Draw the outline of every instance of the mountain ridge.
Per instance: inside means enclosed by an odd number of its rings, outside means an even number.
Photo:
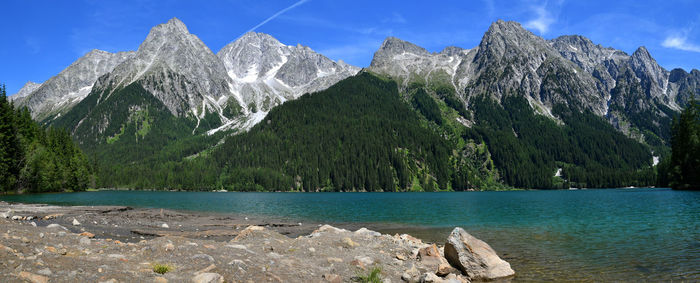
[[[658,64],[645,47],[641,46],[631,55],[616,49],[602,46],[581,35],[564,35],[550,40],[546,40],[523,28],[519,23],[499,20],[492,23],[477,46],[470,49],[452,48],[436,53],[431,53],[420,47],[393,37],[387,37],[375,55],[368,69],[376,73],[387,75],[403,83],[404,88],[416,82],[428,85],[451,85],[458,98],[468,106],[472,97],[485,93],[499,101],[508,95],[523,95],[535,111],[556,120],[552,112],[554,106],[561,103],[574,106],[582,111],[589,110],[607,119],[621,131],[642,141],[657,136],[665,136],[668,128],[662,129],[636,120],[633,116],[652,115],[655,125],[671,118],[667,108],[677,112],[686,102],[691,93],[700,93],[695,69],[688,73],[681,69],[673,69],[674,76]],[[641,109],[625,108],[619,95],[628,95],[615,89],[619,80],[629,80],[639,82],[642,95],[636,95],[638,102],[647,105]],[[387,46],[396,46],[395,50],[387,51]],[[406,54],[411,54],[411,58],[402,58]]]
[[[153,27],[139,48],[111,70],[97,77],[86,96],[62,112],[45,115],[47,125],[69,128],[75,139],[97,160],[114,160],[114,164],[100,164],[102,171],[114,174],[105,185],[116,186],[124,183],[134,169],[163,177],[176,168],[207,170],[207,187],[232,180],[213,175],[227,173],[256,179],[270,172],[291,187],[299,188],[298,182],[312,182],[304,190],[318,190],[330,181],[316,178],[345,178],[314,167],[314,158],[337,158],[329,146],[342,148],[348,132],[336,137],[324,137],[318,119],[333,120],[347,129],[349,121],[365,121],[354,116],[359,110],[345,109],[347,117],[332,117],[333,107],[318,105],[319,101],[337,102],[345,95],[356,105],[370,108],[373,98],[360,96],[365,89],[376,91],[392,101],[406,103],[400,107],[372,108],[408,112],[414,125],[405,128],[414,133],[426,131],[448,143],[436,157],[442,159],[438,168],[423,167],[421,160],[399,146],[392,152],[377,149],[381,156],[394,156],[391,166],[380,167],[383,184],[396,184],[394,175],[404,165],[413,164],[411,176],[403,175],[400,187],[404,190],[417,182],[433,189],[456,188],[467,189],[479,184],[548,188],[564,188],[568,186],[643,185],[649,183],[652,160],[668,153],[670,120],[691,93],[700,93],[700,71],[666,70],[658,65],[646,48],[640,47],[631,55],[615,49],[601,46],[582,36],[563,36],[548,40],[534,34],[515,22],[496,21],[486,31],[478,45],[470,49],[449,46],[436,53],[395,37],[387,37],[375,54],[370,65],[363,69],[332,60],[302,45],[285,45],[269,35],[252,32],[246,33],[214,53],[178,19],[174,18],[166,23]],[[251,147],[269,145],[293,158],[289,149],[300,145],[262,142],[276,134],[268,132],[273,122],[267,113],[283,113],[278,118],[288,136],[296,136],[295,130],[304,131],[306,136],[293,138],[309,147],[319,146],[332,156],[307,157],[313,164],[303,166],[304,176],[290,170],[291,164],[263,148],[253,151]],[[249,166],[246,170],[219,170],[206,163],[213,154],[221,166]],[[377,134],[375,130],[358,127],[359,135]],[[360,182],[341,190],[362,190]],[[250,156],[252,152],[267,159],[263,162]],[[233,145],[231,140],[247,141],[245,145]],[[307,99],[319,93],[326,93],[321,98]],[[255,164],[275,167],[253,168]],[[149,183],[144,174],[139,182]],[[374,167],[364,163],[363,171]],[[364,87],[348,87],[355,82]],[[169,181],[159,184],[178,185]],[[404,164],[406,156],[413,160]],[[46,82],[36,89],[46,88]]]
[[[37,88],[29,93],[22,99],[15,99],[15,103],[21,106],[27,106],[30,110],[34,118],[40,121],[52,116],[63,114],[76,104],[86,97],[92,89],[94,82],[101,76],[112,70],[116,65],[133,56],[134,52],[122,52],[112,53],[105,51],[94,49],[78,59],[58,74],[44,82]]]
[[[16,97],[17,106],[28,106],[36,119],[48,123],[69,111],[92,91],[100,92],[97,104],[116,91],[137,82],[164,103],[172,115],[183,117],[190,116],[198,121],[214,112],[220,121],[218,126],[212,128],[210,134],[222,130],[247,130],[259,121],[273,107],[307,92],[319,91],[342,79],[358,72],[360,68],[333,61],[307,47],[284,45],[268,34],[272,47],[291,50],[285,60],[291,60],[279,68],[271,77],[257,77],[247,82],[230,75],[234,67],[224,61],[226,46],[220,52],[221,58],[189,31],[184,23],[174,17],[167,22],[154,26],[136,51],[115,54],[129,54],[105,70],[91,75],[79,88],[60,85],[45,91],[51,99],[33,99],[41,96],[28,85],[21,93],[29,98]],[[71,72],[76,65],[91,58],[93,51],[80,58],[63,71],[40,86],[38,90],[60,77],[64,73]],[[55,100],[67,99],[65,93],[78,93],[68,102]],[[66,104],[58,111],[53,111],[54,104]],[[243,40],[245,36],[230,42],[227,47]],[[318,73],[318,78],[305,71],[310,69]],[[305,56],[301,60],[295,56]]]

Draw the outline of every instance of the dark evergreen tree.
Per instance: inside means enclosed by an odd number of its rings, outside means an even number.
[[[15,125],[15,117],[12,105],[7,101],[5,84],[0,87],[0,188],[3,191],[8,191],[15,187],[22,160],[22,151],[18,137],[17,129]]]
[[[0,89],[0,187],[3,192],[13,191],[42,192],[65,191],[85,190],[90,184],[93,177],[89,163],[85,155],[73,142],[70,136],[66,131],[52,128],[45,130],[32,120],[31,116],[26,108],[16,109],[8,102],[4,85]]]
[[[693,96],[689,103],[677,119],[674,120],[672,128],[672,138],[671,136],[672,150],[671,159],[668,172],[670,185],[675,189],[696,190],[700,190],[700,105],[697,104]]]

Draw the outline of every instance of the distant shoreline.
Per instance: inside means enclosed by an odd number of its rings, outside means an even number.
[[[25,192],[0,192],[0,196],[7,195],[52,194],[68,193],[87,192],[116,191],[136,191],[159,192],[206,192],[229,193],[450,193],[473,192],[499,192],[522,191],[565,191],[588,190],[605,190],[628,189],[670,189],[672,188],[650,186],[638,187],[631,186],[629,187],[607,188],[579,188],[557,189],[531,189],[521,188],[490,190],[476,190],[454,191],[443,190],[437,191],[370,191],[335,191],[331,192],[325,191],[251,191],[237,191],[215,190],[195,190],[173,189],[146,189],[124,188],[106,188],[90,189],[83,191],[44,192],[33,192],[29,193]]]

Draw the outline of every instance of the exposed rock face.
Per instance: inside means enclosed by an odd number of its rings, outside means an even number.
[[[666,109],[679,110],[687,101],[690,93],[700,94],[699,70],[688,73],[680,69],[669,72],[658,65],[646,48],[641,47],[631,56],[622,51],[595,44],[585,37],[576,35],[559,37],[548,41],[527,31],[519,23],[498,21],[491,25],[476,48],[468,49],[449,47],[438,53],[431,53],[420,47],[393,37],[388,37],[375,54],[369,70],[395,78],[405,88],[418,83],[434,89],[450,85],[468,109],[472,96],[487,95],[499,101],[506,95],[523,95],[537,113],[555,118],[551,111],[554,105],[563,104],[580,111],[588,110],[607,119],[621,131],[630,133],[625,127],[633,126],[662,135],[657,129],[646,129],[643,122],[636,124],[634,116],[645,115],[654,117],[658,122],[670,116]],[[630,92],[629,84],[639,84],[638,92]],[[631,102],[639,107],[627,107]],[[615,88],[621,83],[626,85],[622,88]],[[474,117],[464,117],[468,120]]]
[[[550,114],[553,106],[557,104],[569,105],[582,109],[587,109],[603,116],[605,101],[597,91],[593,76],[584,72],[578,72],[571,61],[566,60],[543,39],[526,30],[518,23],[497,21],[489,29],[483,37],[474,60],[475,72],[474,80],[467,87],[466,91],[472,95],[487,93],[499,99],[507,95],[522,95],[526,97],[531,105],[540,107],[546,114]]]
[[[186,26],[178,18],[174,18],[165,23],[152,28],[150,32],[133,57],[119,65],[105,78],[98,81],[95,87],[101,92],[100,97],[102,101],[113,92],[119,88],[125,87],[133,83],[138,83],[164,104],[173,115],[184,116],[189,113],[197,117],[203,116],[207,112],[220,112],[219,101],[226,100],[231,94],[231,85],[223,64],[216,56],[197,36],[190,34]],[[237,103],[235,99],[228,103]]]
[[[224,282],[224,278],[220,275],[216,273],[202,273],[192,278],[192,282],[197,283],[222,283]]]
[[[173,116],[197,119],[197,129],[200,121],[213,112],[219,121],[208,120],[209,134],[225,129],[248,129],[263,119],[271,108],[288,100],[295,99],[305,93],[322,90],[341,80],[357,73],[360,69],[340,61],[335,62],[303,46],[286,46],[267,34],[249,33],[226,46],[216,55],[176,17],[166,23],[153,27],[137,51],[113,54],[101,51],[94,51],[80,59],[60,74],[38,87],[30,83],[16,96],[20,106],[27,105],[35,116],[42,119],[66,113],[82,100],[87,100],[92,108],[107,100],[114,94],[127,87],[137,85],[161,102]],[[98,125],[86,131],[100,134],[113,122],[120,124],[124,121],[111,121],[110,115],[86,118],[84,109],[71,119],[70,125],[61,125],[77,130],[81,123]],[[133,109],[143,110],[149,105],[131,105]],[[91,92],[95,97],[85,99]],[[30,95],[24,94],[36,88]]]
[[[451,47],[445,48],[442,52],[435,54],[431,54],[426,50],[409,42],[404,41],[394,37],[388,37],[383,43],[380,48],[374,55],[373,59],[369,68],[372,71],[390,76],[396,80],[405,87],[414,82],[419,82],[423,83],[435,81],[448,84],[458,89],[462,88],[462,80],[459,78],[468,77],[469,63],[475,53],[475,50],[467,50],[456,47]]]
[[[624,132],[626,128],[635,127],[662,135],[653,129],[644,129],[629,117],[641,114],[654,117],[652,125],[668,117],[683,106],[692,94],[700,94],[700,71],[694,70],[689,73],[678,69],[669,72],[658,65],[646,48],[641,47],[631,55],[615,49],[600,46],[581,36],[563,36],[548,41],[527,31],[518,23],[498,20],[489,27],[478,46],[468,49],[451,46],[438,53],[432,53],[414,44],[392,37],[387,38],[374,57],[368,70],[393,77],[405,89],[417,83],[433,88],[448,88],[455,93],[453,98],[460,101],[467,109],[472,96],[487,95],[497,100],[509,95],[523,95],[536,112],[554,118],[552,107],[560,103],[581,111],[588,110],[606,118]],[[331,60],[307,47],[284,45],[269,35],[251,32],[232,42],[215,54],[180,21],[174,18],[166,23],[154,27],[136,52],[111,53],[97,50],[91,51],[54,77],[41,84],[28,83],[13,99],[17,105],[29,107],[35,119],[43,120],[65,114],[90,93],[97,95],[96,103],[103,101],[118,89],[136,83],[162,102],[172,115],[200,120],[208,113],[215,113],[219,120],[208,124],[212,128],[208,133],[229,129],[248,129],[263,119],[271,108],[306,93],[321,90],[358,72],[359,68]],[[107,116],[93,118],[101,131],[111,122]],[[471,124],[474,118],[463,114],[462,124]],[[625,87],[618,87],[623,80]],[[625,92],[637,89],[641,92]]]
[[[341,80],[357,73],[361,69],[348,65],[341,61],[335,62],[305,46],[286,46],[268,34],[249,32],[222,48],[217,54],[224,64],[228,75],[234,83],[233,91],[239,95],[246,106],[250,106],[252,112],[268,111],[273,107],[282,103],[287,100],[293,100],[305,93],[322,90]]]
[[[23,98],[29,95],[41,86],[41,84],[28,81],[20,90],[19,92],[7,98],[12,101],[19,99],[17,98]]]
[[[88,95],[97,79],[107,73],[113,70],[115,66],[134,56],[134,52],[127,52],[111,53],[100,50],[92,50],[84,56],[80,58],[58,74],[40,85],[27,83],[19,93],[15,101],[18,106],[24,106],[28,107],[32,114],[33,118],[41,120],[50,116],[64,113]]]
[[[451,233],[446,242],[444,251],[445,257],[449,263],[460,270],[472,280],[489,280],[511,276],[515,273],[511,268],[509,263],[501,259],[491,247],[486,243],[472,236],[461,228],[457,227]]]
[[[591,73],[595,70],[598,65],[601,64],[607,60],[612,60],[616,62],[626,61],[630,56],[621,51],[595,44],[587,38],[577,35],[564,35],[556,38],[550,41],[550,44],[565,58],[573,62],[585,71]]]
[[[657,63],[651,56],[648,51],[643,45],[634,52],[630,58],[629,63],[637,78],[639,78],[643,85],[647,86],[646,90],[648,95],[654,97],[660,97],[666,94],[669,72],[664,69],[660,66]],[[678,104],[673,100],[669,100],[668,103]]]

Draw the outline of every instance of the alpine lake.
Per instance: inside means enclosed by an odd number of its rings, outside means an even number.
[[[449,192],[431,193],[244,193],[141,191],[105,191],[51,194],[8,195],[0,197],[4,201],[61,205],[113,205],[230,214],[241,214],[290,220],[335,224],[364,224],[384,233],[407,233],[431,242],[442,244],[454,227],[459,226],[491,245],[516,271],[515,281],[653,281],[657,282],[680,281],[700,281],[700,192],[680,191],[665,189],[636,188],[632,189],[597,189],[566,191]]]

